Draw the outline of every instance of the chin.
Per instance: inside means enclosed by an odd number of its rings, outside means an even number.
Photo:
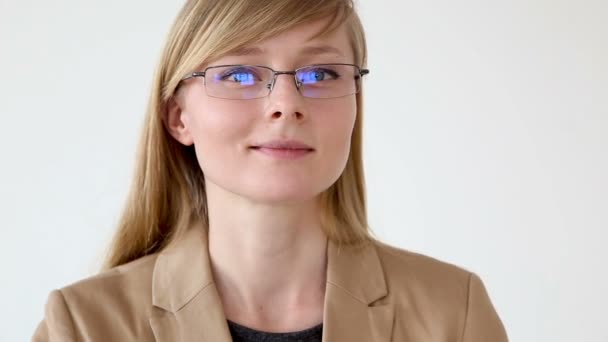
[[[313,200],[319,194],[312,193],[308,191],[303,192],[258,192],[243,194],[247,198],[254,202],[269,204],[293,204],[297,203],[306,202]]]
[[[241,179],[241,182],[229,182],[225,183],[219,182],[214,182],[214,188],[223,190],[255,203],[277,205],[282,204],[299,203],[312,201],[319,196],[319,194],[326,190],[325,183],[295,181],[295,179],[275,179],[270,182],[268,178],[266,181],[257,178],[247,180]],[[207,178],[207,182],[211,181]]]

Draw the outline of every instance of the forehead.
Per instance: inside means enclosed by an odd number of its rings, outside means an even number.
[[[265,39],[259,42],[239,47],[224,55],[227,56],[241,57],[250,56],[260,56],[272,54],[291,54],[297,57],[303,57],[326,56],[336,58],[342,61],[353,59],[353,53],[349,38],[344,24],[329,32],[322,32],[327,24],[326,18],[307,23],[300,24],[271,37]]]
[[[336,46],[326,44],[323,42],[313,42],[306,45],[298,46],[292,46],[293,49],[297,49],[299,55],[304,56],[333,55],[339,57],[347,57],[346,51]],[[269,44],[259,44],[252,46],[247,46],[236,49],[228,54],[226,55],[239,57],[248,56],[257,56],[266,54],[268,51],[273,50],[268,47]],[[293,43],[291,44],[295,45],[298,43]]]

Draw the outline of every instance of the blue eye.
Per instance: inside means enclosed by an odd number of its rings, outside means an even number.
[[[303,84],[313,84],[318,83],[322,81],[325,81],[339,78],[339,75],[333,70],[322,68],[316,68],[312,69],[301,70],[298,74],[298,80]]]
[[[235,69],[229,70],[221,74],[218,78],[223,81],[228,81],[237,83],[241,85],[254,85],[259,78],[255,74],[252,70],[249,70],[241,68],[239,69]]]
[[[231,79],[236,82],[238,82],[242,84],[250,85],[254,83],[254,78],[252,74],[248,73],[236,73],[231,75]]]

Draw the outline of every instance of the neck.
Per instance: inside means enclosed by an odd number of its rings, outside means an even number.
[[[285,204],[255,204],[243,199],[218,200],[217,196],[209,200],[209,253],[215,282],[223,302],[228,319],[253,327],[263,327],[276,330],[302,328],[317,324],[321,319],[325,292],[327,256],[327,238],[321,228],[318,208],[314,201]]]

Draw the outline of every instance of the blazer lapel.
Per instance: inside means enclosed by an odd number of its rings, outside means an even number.
[[[391,340],[394,321],[394,311],[391,303],[382,304],[379,300],[385,297],[388,292],[381,264],[374,245],[370,243],[359,247],[349,246],[339,247],[330,241],[328,245],[328,260],[327,279],[324,309],[324,323],[323,342],[335,342],[348,341],[352,342],[361,341],[387,342]]]
[[[179,341],[188,342],[192,341],[203,342],[232,342],[226,320],[215,286],[211,284],[193,298],[191,302],[180,310],[174,313],[168,312],[157,312],[151,316],[150,321],[157,342],[170,342]]]
[[[150,318],[150,323],[156,340],[160,342],[178,341],[187,342],[232,342],[220,297],[214,282],[209,259],[207,239],[203,225],[194,225],[182,236],[160,253],[157,258],[152,278],[153,309]],[[328,256],[326,294],[325,292],[323,342],[363,341],[386,342],[391,341],[394,319],[393,304],[380,301],[388,292],[383,270],[373,242],[360,246],[338,246],[329,240],[327,250]]]
[[[153,275],[153,303],[155,307],[150,318],[150,323],[157,341],[162,342],[178,341],[187,342],[232,342],[220,297],[213,280],[209,259],[207,239],[204,233],[204,226],[192,226],[182,237],[158,255]]]

